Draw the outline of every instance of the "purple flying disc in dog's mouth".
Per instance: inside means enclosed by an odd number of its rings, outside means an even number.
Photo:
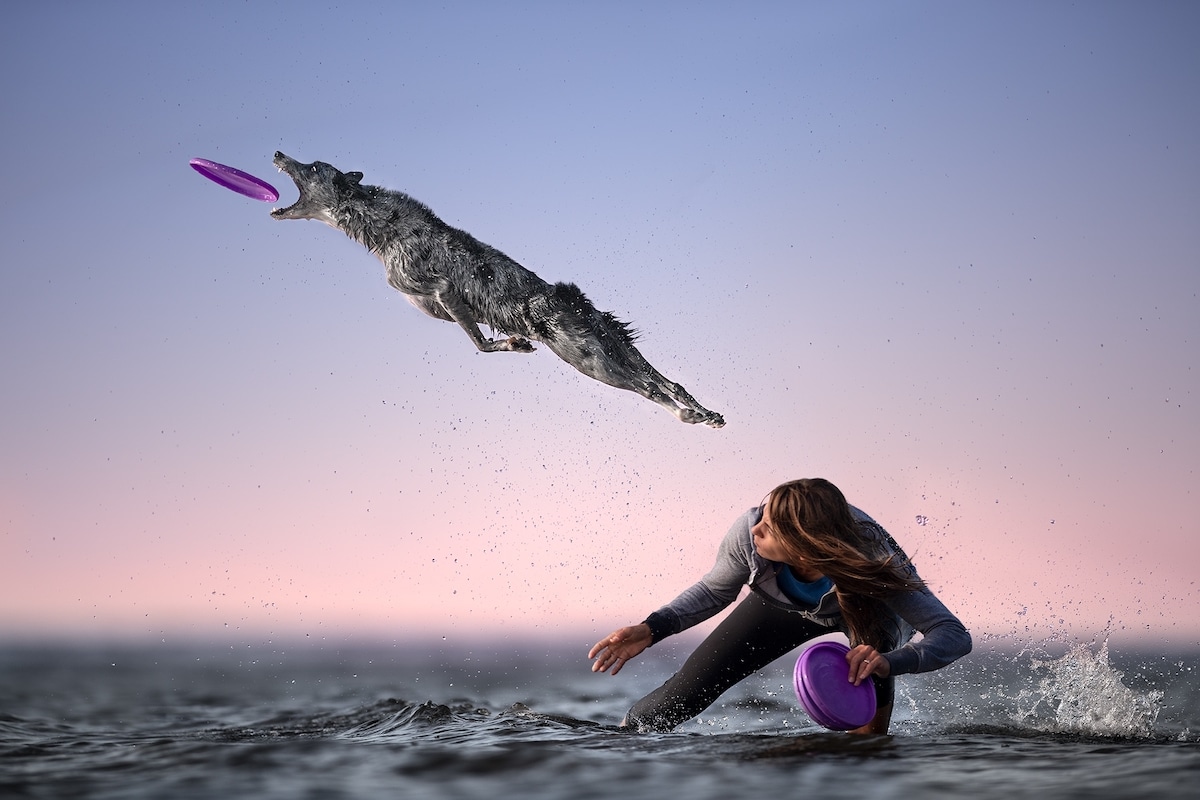
[[[845,658],[850,649],[839,642],[819,642],[806,649],[797,661],[794,673],[794,684],[799,700],[814,721],[831,730],[851,730],[865,725],[874,718],[876,711],[876,695],[873,682],[868,678],[856,686],[849,680],[849,665]]]
[[[190,166],[205,177],[231,190],[251,198],[274,203],[279,197],[278,191],[268,183],[252,175],[232,167],[205,159],[195,158],[190,160]]]

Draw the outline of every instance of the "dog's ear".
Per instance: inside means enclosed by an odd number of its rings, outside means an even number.
[[[345,178],[350,184],[359,185],[364,176],[362,172],[352,171],[354,172],[345,173]]]

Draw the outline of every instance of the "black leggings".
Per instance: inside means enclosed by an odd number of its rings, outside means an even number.
[[[629,711],[623,724],[643,730],[667,731],[702,712],[730,687],[811,639],[838,631],[808,620],[800,614],[772,604],[752,591],[713,631],[688,658],[681,669],[656,690],[635,703]],[[895,682],[890,678],[878,680],[873,677],[877,691],[877,706],[891,705]]]

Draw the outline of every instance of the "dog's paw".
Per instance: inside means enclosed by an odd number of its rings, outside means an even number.
[[[677,415],[680,421],[690,424],[702,423],[718,429],[726,424],[722,415],[718,413],[705,410],[701,411],[685,408],[678,409]]]
[[[514,335],[506,339],[507,349],[513,352],[531,353],[536,349],[529,340],[524,337]]]

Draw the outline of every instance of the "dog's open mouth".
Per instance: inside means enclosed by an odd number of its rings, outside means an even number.
[[[300,196],[295,203],[289,206],[272,208],[270,213],[272,217],[279,219],[286,219],[300,206],[303,200],[303,193],[301,192]]]
[[[284,219],[290,218],[292,214],[304,201],[304,193],[303,188],[295,176],[295,161],[281,152],[276,151],[273,161],[279,172],[288,175],[296,186],[299,196],[296,202],[289,206],[280,208],[273,208],[270,213],[273,218]]]
[[[286,219],[293,215],[293,212],[299,209],[300,205],[304,202],[304,191],[300,186],[300,182],[293,178],[292,182],[296,185],[296,191],[300,192],[300,197],[291,205],[271,209],[271,216],[277,219]],[[286,174],[288,170],[284,170],[281,166],[280,172]],[[289,174],[287,178],[292,178]]]

